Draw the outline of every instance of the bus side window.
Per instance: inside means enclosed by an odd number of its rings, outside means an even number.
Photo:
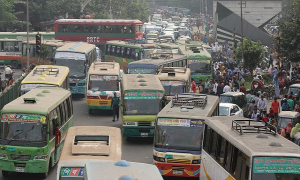
[[[50,128],[49,126],[50,132],[50,136],[49,140],[50,140],[55,137],[55,119],[53,119],[49,122],[50,124]]]
[[[65,110],[64,105],[62,102],[59,106],[60,111],[61,115],[61,120],[60,125],[63,125],[66,121],[67,117],[66,119],[66,114]]]
[[[203,144],[203,149],[208,153],[209,142],[211,134],[210,135],[211,131],[211,128],[209,126],[205,125],[204,137]]]
[[[62,118],[62,114],[61,113],[63,112],[61,112],[59,107],[56,108],[57,114],[57,119],[56,123],[61,127],[62,121],[61,123]]]
[[[187,66],[187,60],[183,60],[183,67]]]
[[[68,105],[68,107],[72,116],[73,113],[73,106],[71,96],[67,99]]]
[[[70,115],[71,117],[68,107],[67,103],[68,105],[67,100],[69,99],[67,99],[63,102],[63,106],[65,110],[66,116],[65,122],[66,121],[70,118]]]

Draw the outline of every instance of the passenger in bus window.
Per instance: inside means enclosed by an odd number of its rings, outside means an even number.
[[[57,159],[57,154],[58,148],[60,144],[61,138],[61,131],[59,129],[59,124],[56,124],[55,140],[55,153],[54,160],[56,163]]]

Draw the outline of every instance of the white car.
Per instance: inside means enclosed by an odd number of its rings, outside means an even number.
[[[219,103],[219,115],[222,116],[233,116],[244,117],[243,115],[243,111],[238,105],[231,103]]]
[[[177,39],[180,40],[190,40],[192,39],[188,36],[181,36]]]

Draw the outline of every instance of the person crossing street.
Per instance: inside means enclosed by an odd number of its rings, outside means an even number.
[[[119,119],[119,108],[121,104],[121,101],[119,97],[118,97],[116,92],[112,93],[114,94],[114,98],[113,96],[111,103],[111,108],[113,111],[113,120],[111,121],[115,122],[115,116],[117,116],[117,122]]]

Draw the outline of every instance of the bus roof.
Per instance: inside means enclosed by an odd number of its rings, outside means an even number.
[[[89,69],[88,74],[94,74],[111,75],[120,75],[120,67],[119,63],[111,62],[96,62],[92,63]]]
[[[60,160],[60,164],[66,164],[66,165],[70,164],[81,166],[83,167],[87,161],[96,160],[114,160],[116,161],[121,160],[122,151],[121,146],[121,132],[119,128],[106,126],[73,126],[75,127],[70,127],[66,136],[63,148],[61,153]],[[103,140],[107,137],[106,141]]]
[[[70,24],[74,23],[91,24],[100,24],[123,25],[121,24],[127,25],[131,25],[133,23],[138,23],[142,24],[143,23],[139,20],[135,20],[111,19],[60,19],[55,21],[55,23],[59,24],[63,24],[68,23]]]
[[[157,47],[155,46],[157,45],[148,43],[146,44],[137,44],[129,43],[125,41],[110,40],[112,41],[107,41],[106,44],[111,45],[126,47],[133,48],[137,48],[141,49],[146,48],[152,48]]]
[[[186,99],[190,98],[194,99],[199,98],[207,98],[207,100],[206,104],[203,109],[203,106],[190,106],[187,110],[183,110],[181,109],[188,106],[185,105],[189,103],[187,102],[181,102],[177,103],[176,101],[176,97],[177,95],[158,113],[157,118],[162,117],[167,118],[165,117],[178,118],[188,118],[195,119],[204,118],[212,115],[213,112],[216,108],[218,106],[219,100],[218,96],[206,95],[187,93],[183,93],[185,94],[179,94],[179,97]]]
[[[121,179],[122,176],[129,176],[136,180],[140,179],[147,180],[163,180],[163,179],[160,173],[155,165],[133,162],[122,162],[124,164],[128,164],[128,166],[121,165],[121,166],[117,164],[121,162],[110,161],[103,161],[101,162],[87,162],[85,167],[87,176],[87,180],[98,180],[99,178],[99,174],[101,174],[101,179]]]
[[[57,87],[40,87],[38,88],[32,89],[32,90],[16,99],[4,106],[1,112],[4,113],[20,113],[37,114],[46,115],[58,105],[64,101],[67,97],[71,96],[71,95],[70,91]],[[34,99],[36,103],[26,103],[25,100],[28,99]]]
[[[217,116],[211,117],[206,118],[205,123],[207,125],[236,147],[249,156],[249,157],[254,156],[286,156],[291,156],[300,157],[299,151],[300,147],[278,134],[274,135],[272,134],[268,134],[258,133],[258,129],[251,127],[252,131],[247,134],[245,129],[243,135],[236,131],[232,129],[233,120],[244,120],[240,123],[243,124],[240,128],[248,128],[248,132],[249,130],[248,121],[251,121],[251,125],[261,127],[261,128],[266,126],[251,119],[244,118],[240,117],[228,116]]]
[[[154,90],[161,91],[165,92],[165,91],[160,81],[156,75],[150,74],[124,74],[122,78],[122,87],[123,91],[132,90]]]
[[[161,69],[157,76],[158,76],[159,79],[165,81],[181,81],[185,82],[189,81],[191,73],[190,69],[189,68],[181,67],[163,67],[165,68]]]
[[[22,80],[21,84],[44,84],[55,85],[60,86],[67,77],[69,73],[70,72],[68,67],[64,66],[48,65],[38,65]]]
[[[85,53],[85,54],[89,52],[96,47],[94,44],[90,44],[82,42],[69,42],[63,45],[63,46],[58,48],[56,51],[59,52],[74,52]]]
[[[187,55],[188,59],[207,58],[209,58],[206,60],[210,60],[212,59],[210,54],[206,49],[202,47],[202,45],[186,44],[185,45],[181,45],[179,46],[180,52]],[[195,52],[191,49],[194,48],[200,51],[201,52]]]

